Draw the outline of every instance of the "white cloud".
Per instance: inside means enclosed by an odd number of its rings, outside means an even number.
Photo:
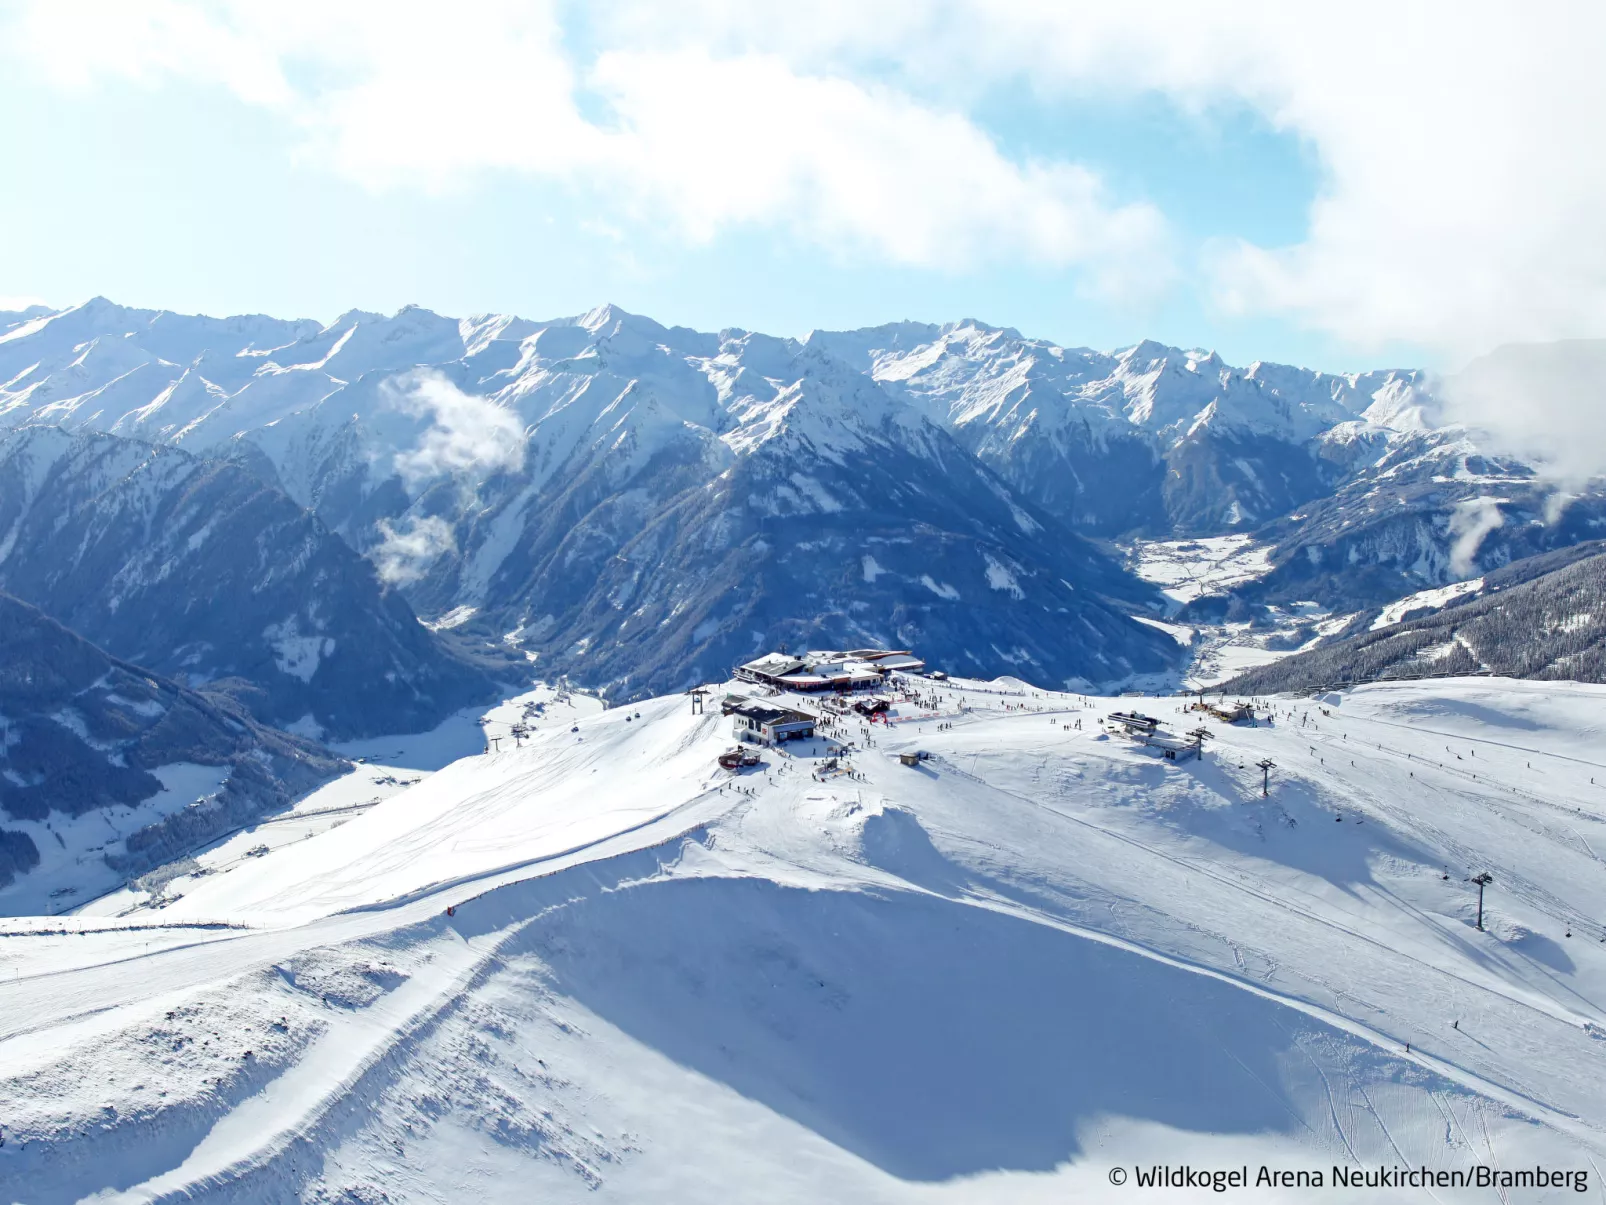
[[[1507,346],[1475,361],[1442,383],[1446,417],[1486,435],[1494,445],[1539,466],[1547,477],[1562,486],[1547,517],[1552,522],[1566,505],[1566,491],[1577,488],[1592,477],[1606,473],[1606,340],[1569,340],[1544,345]]]
[[[1163,219],[1150,205],[1113,205],[1096,174],[1070,163],[1012,163],[967,117],[916,103],[902,94],[841,79],[798,74],[773,55],[717,59],[697,50],[670,52],[618,51],[601,56],[592,79],[608,95],[621,122],[611,149],[618,165],[629,164],[642,175],[644,200],[665,205],[692,238],[709,239],[728,226],[778,220],[826,247],[876,251],[897,264],[962,267],[995,258],[1093,266],[1108,292],[1136,292],[1165,273]]]
[[[807,71],[856,73],[888,64],[912,91],[962,98],[1000,81],[1023,81],[1048,96],[1164,94],[1184,112],[1247,106],[1312,149],[1323,175],[1306,237],[1288,248],[1238,243],[1211,248],[1203,268],[1209,285],[1227,309],[1285,315],[1361,348],[1398,340],[1424,344],[1454,362],[1504,342],[1606,334],[1606,159],[1594,151],[1600,114],[1606,111],[1606,7],[1573,1],[1514,5],[1483,0],[1361,1],[1340,5],[1285,4],[1262,0],[1077,0],[967,0],[938,4],[891,0],[873,6],[836,0],[801,6],[763,0],[691,0],[675,6],[616,0],[616,27],[637,44],[714,46],[720,54],[778,53]]]
[[[441,476],[473,474],[479,476],[523,467],[526,435],[518,415],[485,398],[466,394],[438,372],[420,370],[395,378],[385,386],[396,409],[432,419],[415,448],[395,454],[394,467],[410,485]]]
[[[526,173],[582,187],[616,215],[646,215],[697,241],[744,224],[783,230],[837,252],[941,269],[1001,260],[1077,268],[1106,293],[1140,292],[1169,275],[1167,223],[1152,205],[1112,200],[1098,176],[1072,162],[1012,159],[965,110],[988,87],[1021,81],[1045,96],[1163,95],[1185,112],[1247,106],[1312,149],[1322,175],[1305,238],[1286,248],[1237,242],[1209,249],[1200,278],[1229,309],[1282,315],[1360,347],[1407,340],[1460,360],[1508,341],[1606,334],[1606,158],[1595,152],[1597,116],[1606,109],[1606,7],[1550,0],[1521,6],[1477,0],[1299,5],[1257,0],[1008,0],[780,3],[776,0],[602,1],[585,9],[583,37],[571,42],[557,0],[367,3],[42,0],[28,7],[12,43],[66,87],[108,76],[154,85],[171,76],[221,85],[247,102],[277,108],[306,132],[310,154],[375,187],[455,188],[486,170]]]
[[[252,104],[285,105],[294,95],[282,69],[285,30],[274,36],[266,22],[271,15],[264,7],[254,14],[245,6],[231,11],[231,20],[220,20],[214,11],[180,0],[144,0],[134,5],[112,0],[53,0],[23,5],[8,38],[12,46],[51,81],[68,89],[83,90],[105,76],[154,87],[170,76],[221,85]],[[293,0],[284,7],[286,21],[295,25],[299,6]]]
[[[451,524],[439,517],[411,518],[405,531],[382,519],[377,524],[384,539],[367,554],[375,565],[381,580],[394,585],[404,585],[419,580],[437,558],[455,550],[456,544]]]
[[[1587,149],[1606,98],[1599,57],[1606,48],[1606,11],[1594,6],[1427,5],[1312,8],[1315,17],[1301,39],[1269,22],[1272,39],[1245,95],[1282,127],[1295,131],[1318,151],[1326,178],[1301,244],[1280,250],[1242,245],[1226,250],[1218,261],[1225,298],[1248,309],[1289,314],[1363,346],[1400,338],[1429,345],[1458,360],[1501,342],[1606,333],[1606,163]]]
[[[370,186],[450,190],[486,171],[515,171],[582,187],[608,205],[704,242],[735,226],[778,229],[834,252],[946,270],[997,260],[1083,270],[1087,287],[1109,298],[1141,298],[1165,289],[1173,277],[1166,222],[1153,205],[1115,201],[1096,174],[1070,161],[1013,161],[959,107],[924,101],[867,80],[797,69],[783,54],[748,52],[714,55],[694,45],[658,48],[631,42],[629,13],[602,8],[592,18],[600,49],[592,64],[578,63],[566,46],[553,1],[478,0],[448,6],[417,2],[313,4],[303,0],[202,5],[165,0],[130,7],[115,0],[42,0],[29,8],[16,43],[60,85],[81,88],[104,76],[152,86],[169,77],[226,87],[243,101],[281,111],[306,133],[308,153]]]
[[[1453,537],[1450,562],[1451,571],[1457,578],[1466,578],[1475,571],[1477,553],[1485,536],[1504,525],[1504,516],[1499,507],[1499,499],[1480,497],[1460,502],[1451,516],[1448,533]]]

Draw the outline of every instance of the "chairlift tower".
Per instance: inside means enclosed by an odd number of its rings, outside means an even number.
[[[686,692],[691,700],[691,709],[693,715],[704,713],[704,698],[709,692],[700,686]]]
[[[1270,769],[1275,768],[1275,763],[1268,757],[1255,764],[1263,770],[1263,798],[1269,797],[1269,773]]]
[[[1484,929],[1483,922],[1483,910],[1484,888],[1492,882],[1492,876],[1485,870],[1474,876],[1469,880],[1478,886],[1478,907],[1476,928],[1481,931]]]

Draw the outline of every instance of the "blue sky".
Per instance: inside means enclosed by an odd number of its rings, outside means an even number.
[[[666,33],[636,12],[599,30],[569,9],[493,5],[458,27],[353,22],[313,43],[287,14],[282,28],[221,4],[194,10],[218,28],[119,26],[106,7],[61,2],[48,11],[13,3],[15,70],[0,72],[0,103],[14,116],[0,136],[13,185],[0,191],[0,295],[69,304],[99,293],[129,304],[217,313],[255,311],[328,320],[349,307],[389,311],[412,301],[449,314],[508,310],[539,319],[611,301],[670,323],[800,334],[811,328],[976,317],[1072,345],[1119,346],[1144,338],[1217,349],[1231,361],[1282,360],[1335,370],[1450,361],[1503,336],[1585,332],[1600,314],[1487,313],[1440,321],[1466,297],[1432,275],[1465,249],[1422,249],[1421,223],[1396,231],[1367,181],[1390,163],[1360,163],[1342,92],[1304,95],[1295,71],[1198,64],[1173,48],[1176,65],[1113,80],[1111,64],[1085,56],[998,68],[999,56],[955,68],[955,47],[923,23],[870,48],[847,16],[837,41],[819,34],[799,52],[783,18],[744,25],[721,10]],[[1116,59],[1149,29],[1081,30]],[[181,14],[193,6],[166,0],[151,9]],[[104,31],[104,45],[83,39],[86,24]],[[1355,213],[1378,228],[1355,233]]]

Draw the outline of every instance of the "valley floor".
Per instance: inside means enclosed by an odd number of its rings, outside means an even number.
[[[1149,680],[1149,689],[1207,688],[1311,646],[1342,629],[1354,616],[1330,611],[1313,601],[1270,606],[1260,622],[1179,623],[1146,619],[1139,620],[1167,631],[1188,651],[1182,672]],[[1265,575],[1271,569],[1269,545],[1256,543],[1249,535],[1239,534],[1179,540],[1141,540],[1117,547],[1131,573],[1161,589],[1173,616],[1180,607],[1207,595],[1220,594]],[[1461,593],[1460,586],[1429,593]]]
[[[1135,705],[1177,732],[1198,726],[1180,699],[1089,699],[1000,682],[922,683],[891,726],[848,720],[735,776],[715,767],[732,722],[679,696],[554,721],[396,788],[338,825],[176,883],[166,904],[117,915],[0,920],[0,1200],[335,1202],[1223,1200],[1220,1193],[1139,1188],[1134,1173],[1153,1164],[1321,1170],[1327,1186],[1232,1194],[1248,1200],[1576,1200],[1568,1189],[1333,1189],[1332,1168],[1573,1169],[1601,1193],[1606,1129],[1606,688],[1479,679],[1409,683],[1273,704],[1271,723],[1210,726],[1205,758],[1175,764],[1104,730],[1099,717]],[[1492,873],[1480,932],[1472,873]]]

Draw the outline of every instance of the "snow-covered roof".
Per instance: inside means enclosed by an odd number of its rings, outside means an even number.
[[[754,673],[777,677],[806,668],[805,662],[797,658],[778,653],[771,653],[744,664],[741,669]]]
[[[873,662],[878,669],[888,671],[923,669],[926,663],[923,659],[909,654],[901,654],[896,653],[879,656]]]
[[[763,725],[789,726],[796,724],[814,724],[815,717],[794,709],[754,703],[747,703],[733,708],[734,713],[742,715]]]

